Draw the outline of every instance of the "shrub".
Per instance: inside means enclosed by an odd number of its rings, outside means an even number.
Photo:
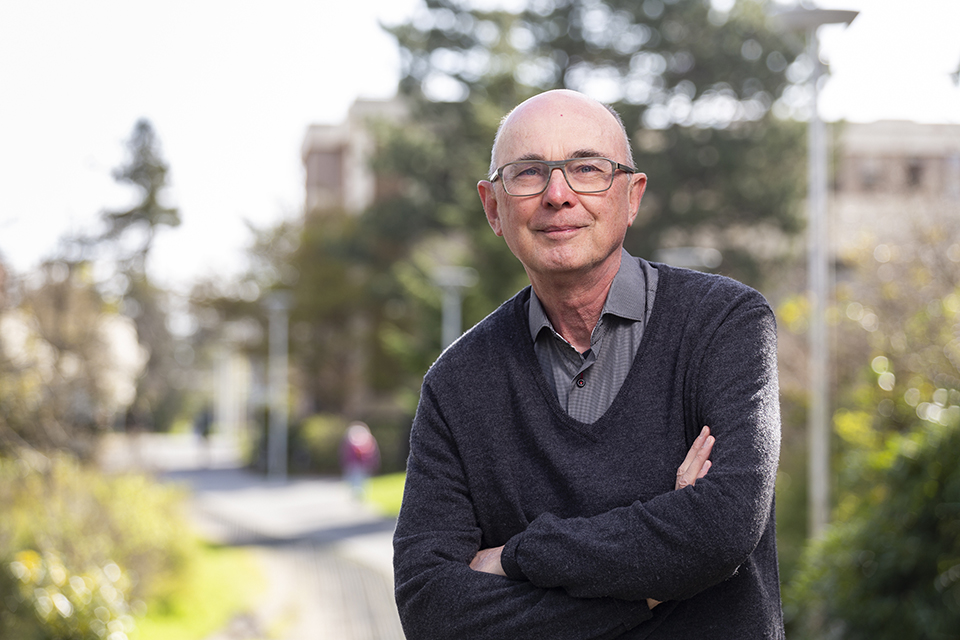
[[[839,506],[840,516],[823,537],[810,546],[795,580],[785,592],[785,615],[796,620],[803,614],[813,623],[796,637],[889,640],[955,638],[960,625],[960,465],[960,424],[923,423],[910,435],[893,438],[887,447],[864,459],[860,471],[874,487]]]
[[[94,567],[82,574],[73,574],[54,553],[40,554],[31,550],[18,552],[7,568],[17,581],[6,600],[6,605],[12,616],[21,618],[18,631],[20,637],[30,633],[33,637],[54,640],[85,640],[102,637],[107,640],[125,640],[135,626],[127,598],[130,585],[129,578],[114,562],[102,567]],[[38,623],[30,632],[31,622]]]
[[[339,447],[347,428],[347,421],[340,416],[329,414],[316,414],[305,419],[293,428],[291,442],[292,468],[297,471],[336,474],[340,473]]]
[[[0,458],[0,560],[0,584],[6,597],[0,603],[0,638],[68,640],[100,637],[121,640],[132,623],[130,608],[141,608],[143,600],[166,597],[191,553],[191,537],[180,509],[182,493],[136,475],[106,476],[66,455],[49,458],[28,451],[16,460]]]

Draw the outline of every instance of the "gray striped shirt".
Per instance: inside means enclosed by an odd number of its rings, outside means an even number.
[[[607,410],[616,396],[630,369],[652,309],[658,280],[657,270],[648,262],[631,256],[622,249],[621,266],[613,281],[598,322],[592,332],[590,349],[581,354],[554,330],[536,294],[531,292],[529,307],[529,325],[537,356],[546,378],[556,393],[560,404],[570,416],[584,423],[593,423]]]

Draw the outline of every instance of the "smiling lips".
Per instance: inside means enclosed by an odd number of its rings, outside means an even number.
[[[583,225],[570,224],[566,225],[551,225],[535,229],[540,233],[542,233],[548,236],[561,236],[570,234],[585,227]]]

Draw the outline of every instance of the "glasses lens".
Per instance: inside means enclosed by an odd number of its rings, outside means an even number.
[[[566,176],[570,185],[575,191],[586,192],[604,191],[611,186],[614,173],[614,162],[604,158],[584,158],[571,160],[566,163]]]
[[[564,172],[569,186],[575,191],[583,193],[603,192],[611,187],[615,171],[615,162],[605,158],[580,158],[564,161]],[[537,161],[523,161],[505,164],[502,169],[502,179],[507,193],[516,196],[522,196],[539,194],[544,190],[551,177],[552,169],[557,167],[559,163],[548,163]]]
[[[505,165],[502,171],[504,186],[509,194],[519,196],[536,194],[542,191],[549,179],[549,168],[542,162],[530,161],[532,162],[516,162]]]

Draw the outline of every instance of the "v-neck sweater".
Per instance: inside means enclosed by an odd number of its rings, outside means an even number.
[[[411,437],[405,493],[394,539],[397,604],[408,640],[443,638],[718,638],[781,638],[783,634],[775,538],[774,487],[780,440],[775,318],[761,294],[728,278],[656,264],[660,279],[653,310],[630,372],[608,410],[592,424],[578,422],[562,410],[536,359],[524,309],[531,289],[521,291],[448,348],[426,374]],[[703,424],[716,436],[710,472],[693,486],[673,491],[677,469]],[[473,571],[468,564],[479,549],[502,545],[506,578]],[[650,611],[646,597],[664,602]]]

